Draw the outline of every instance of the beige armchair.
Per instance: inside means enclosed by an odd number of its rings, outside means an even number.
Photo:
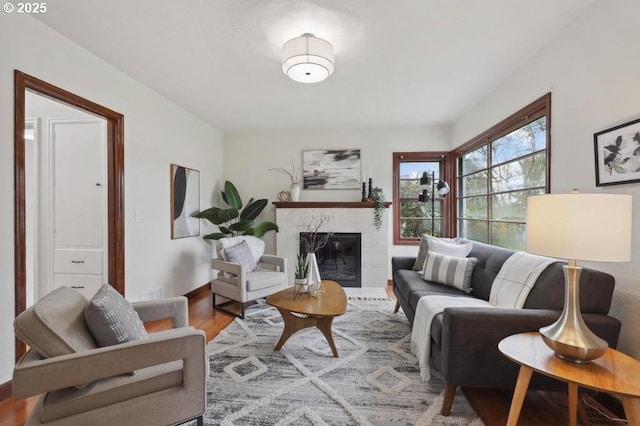
[[[211,268],[218,271],[217,277],[211,283],[213,307],[244,319],[245,307],[246,303],[268,296],[287,287],[288,283],[287,258],[263,254],[264,243],[260,240],[251,236],[228,238],[226,242],[221,240],[218,254],[220,258],[211,260]],[[232,248],[244,240],[250,243],[253,260],[257,266],[254,270],[240,262],[229,261],[223,250]],[[227,305],[234,302],[240,303],[240,314],[233,310],[227,309]],[[220,303],[216,304],[216,295],[228,299]]]
[[[81,294],[67,287],[61,287],[48,294],[15,319],[16,336],[32,347],[15,366],[13,377],[13,390],[14,400],[42,394],[26,425],[176,425],[195,418],[200,426],[206,406],[205,384],[208,373],[208,359],[205,354],[206,337],[203,331],[188,327],[188,310],[186,297],[134,303],[133,307],[143,322],[171,317],[173,329],[149,334],[146,339],[97,348],[84,321],[84,312],[88,302]],[[58,354],[46,357],[42,352]]]

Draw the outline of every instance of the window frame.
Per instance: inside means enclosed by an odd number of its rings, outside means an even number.
[[[449,152],[443,151],[427,151],[423,152],[393,152],[393,159],[393,245],[418,245],[420,242],[420,238],[414,237],[404,238],[400,236],[401,222],[400,209],[401,205],[400,192],[400,164],[406,162],[439,162],[441,165],[441,178],[447,182],[453,189],[453,185],[449,171],[450,169]],[[444,236],[450,235],[451,229],[451,218],[452,198],[448,193],[442,200],[443,219],[442,232]]]
[[[551,183],[551,93],[548,93],[508,117],[487,130],[451,152],[449,168],[454,176],[451,179],[451,198],[453,205],[449,211],[452,234],[457,236],[459,232],[459,210],[460,193],[459,183],[462,176],[460,172],[460,162],[463,156],[491,143],[504,136],[544,116],[546,117],[546,160],[545,193],[550,193]],[[487,230],[486,241],[491,245],[491,224],[503,221],[491,219],[491,197],[494,193],[491,189],[491,180],[489,171],[494,168],[507,162],[496,165],[491,165],[491,150],[489,149],[489,155],[487,167],[483,170],[487,170],[487,219],[473,219],[487,223]],[[535,152],[518,158],[523,158],[535,155]],[[516,161],[512,159],[508,162]]]

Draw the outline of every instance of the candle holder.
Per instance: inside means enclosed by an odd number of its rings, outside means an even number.
[[[362,197],[361,201],[364,202],[368,201],[367,200],[366,189],[366,183],[364,182],[362,182]]]
[[[367,199],[371,200],[372,196],[372,191],[373,187],[372,178],[369,178],[368,181],[368,194]]]

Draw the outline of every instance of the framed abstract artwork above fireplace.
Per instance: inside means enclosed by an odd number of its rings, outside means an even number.
[[[303,151],[303,187],[308,190],[329,189],[361,189],[361,174],[360,149],[343,149],[341,150],[311,150]]]

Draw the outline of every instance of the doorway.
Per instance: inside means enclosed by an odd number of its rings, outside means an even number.
[[[105,137],[106,173],[105,185],[106,227],[109,231],[105,233],[106,251],[105,255],[106,275],[108,281],[124,296],[124,142],[123,115],[33,77],[16,70],[14,74],[15,93],[14,104],[15,111],[14,133],[15,227],[15,312],[16,316],[27,308],[27,285],[33,285],[37,277],[27,268],[28,260],[34,256],[34,240],[37,234],[33,227],[33,208],[40,201],[38,196],[29,191],[28,180],[33,181],[32,169],[34,166],[33,151],[38,149],[36,142],[40,125],[39,120],[26,119],[26,105],[27,91],[81,110],[93,118],[104,120]],[[25,345],[16,339],[16,361],[27,351]]]

